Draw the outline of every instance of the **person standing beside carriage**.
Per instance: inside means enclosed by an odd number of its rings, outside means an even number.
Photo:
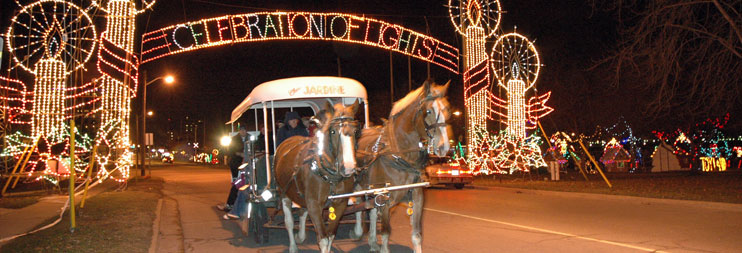
[[[244,155],[243,153],[245,144],[249,139],[246,128],[244,126],[240,126],[239,129],[238,134],[232,137],[232,139],[228,148],[229,152],[228,161],[228,166],[229,166],[233,182],[237,179],[239,170],[239,166],[243,163]],[[234,184],[231,184],[230,191],[226,203],[217,205],[217,209],[227,212],[231,210],[234,205],[236,198],[237,200],[238,190]]]
[[[301,119],[298,113],[293,111],[290,111],[286,113],[284,120],[285,125],[279,128],[277,134],[276,147],[278,147],[282,142],[290,137],[299,135],[300,136],[309,136],[309,132],[306,127],[301,121]]]

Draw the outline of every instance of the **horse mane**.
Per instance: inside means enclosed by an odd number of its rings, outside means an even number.
[[[397,115],[414,102],[418,100],[422,92],[423,87],[422,86],[417,89],[413,91],[408,94],[403,98],[394,103],[392,110],[390,113],[390,118],[397,116]]]

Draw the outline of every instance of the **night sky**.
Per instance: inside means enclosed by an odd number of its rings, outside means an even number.
[[[253,87],[263,82],[287,77],[338,74],[337,58],[339,57],[342,76],[356,79],[365,85],[369,93],[372,120],[378,122],[379,118],[387,117],[390,107],[390,67],[389,52],[379,48],[351,44],[315,41],[270,41],[242,43],[197,50],[166,57],[143,64],[140,69],[146,71],[150,79],[161,75],[173,74],[177,81],[172,87],[159,82],[148,87],[148,106],[156,115],[148,121],[148,130],[155,130],[157,140],[168,129],[178,130],[184,117],[205,120],[207,131],[207,142],[215,143],[225,130],[224,122],[228,121],[231,110],[247,96]],[[612,14],[593,9],[587,1],[543,1],[503,0],[502,33],[512,32],[516,26],[518,32],[535,41],[543,64],[537,85],[538,93],[553,91],[549,103],[556,111],[541,120],[547,132],[562,130],[592,133],[597,125],[610,125],[622,119],[627,119],[637,132],[649,137],[649,131],[655,129],[670,130],[676,126],[669,126],[661,120],[648,120],[642,117],[640,105],[647,95],[636,91],[612,87],[604,80],[611,72],[603,69],[587,71],[598,60],[617,42],[616,22]],[[145,31],[150,31],[176,24],[224,15],[277,10],[294,11],[339,12],[362,15],[395,24],[430,35],[448,44],[461,48],[461,38],[456,32],[448,16],[447,1],[308,1],[160,0],[148,11],[138,17],[137,38]],[[456,109],[463,110],[463,91],[461,77],[431,63],[431,75],[439,84],[451,80],[449,99]],[[408,56],[394,53],[392,57],[395,90],[394,98],[398,99],[408,92]],[[427,63],[413,58],[410,60],[413,90],[427,78]],[[18,8],[11,0],[4,0],[0,20],[3,33],[7,30],[10,17]],[[4,51],[2,70],[7,69],[8,51]],[[140,101],[137,97],[133,111],[140,112]],[[24,76],[19,76],[31,84],[33,79]]]

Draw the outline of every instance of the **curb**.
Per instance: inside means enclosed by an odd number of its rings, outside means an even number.
[[[155,210],[156,216],[153,222],[153,232],[150,247],[148,251],[149,253],[153,253],[156,252],[157,248],[159,235],[160,221],[161,213],[163,202],[162,198],[161,197],[158,201],[156,211]]]
[[[715,202],[692,200],[667,199],[646,197],[593,193],[573,192],[530,189],[511,187],[489,186],[475,186],[478,187],[503,190],[513,190],[520,191],[524,193],[529,193],[541,195],[556,195],[578,197],[590,199],[602,200],[607,198],[611,198],[616,200],[631,201],[639,201],[648,203],[667,204],[676,204],[690,206],[699,206],[714,209],[733,211],[742,210],[742,204],[718,202]]]

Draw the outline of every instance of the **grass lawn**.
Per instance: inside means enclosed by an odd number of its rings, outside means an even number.
[[[70,233],[70,222],[69,211],[65,214],[63,220],[53,227],[36,233],[18,238],[2,246],[0,252],[147,252],[151,243],[152,228],[157,202],[160,197],[163,181],[160,179],[130,180],[127,190],[119,192],[111,191],[99,194],[87,200],[84,208],[76,207],[76,218],[77,228],[74,233]],[[44,224],[51,223],[55,218]]]
[[[600,175],[589,175],[590,182],[585,181],[580,172],[570,171],[566,177],[563,173],[560,181],[543,181],[547,174],[519,176],[511,175],[481,176],[475,177],[474,185],[506,187],[556,191],[579,192],[635,196],[657,198],[691,200],[737,203],[742,203],[742,172],[705,173],[693,175],[687,172],[677,173],[669,173],[617,174],[607,174],[608,178],[613,187],[609,188]]]

